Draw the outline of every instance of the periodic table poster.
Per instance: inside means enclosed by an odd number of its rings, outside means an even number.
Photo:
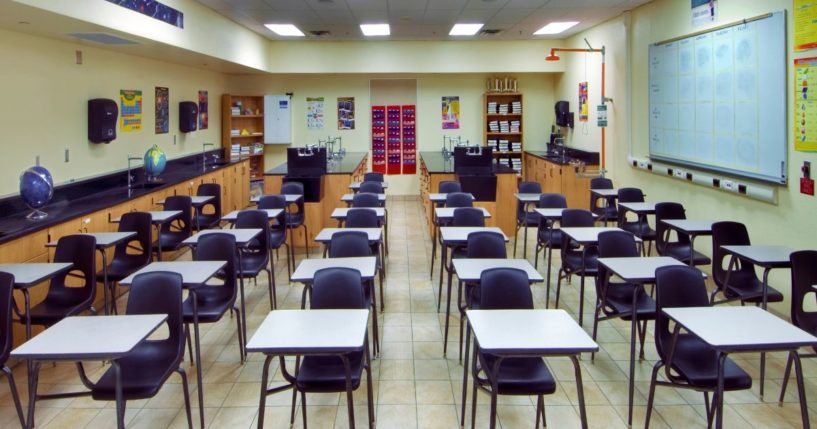
[[[120,90],[120,118],[121,116],[120,127],[122,132],[131,132],[141,130],[142,118],[142,90]]]

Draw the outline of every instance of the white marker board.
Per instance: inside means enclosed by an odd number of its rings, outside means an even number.
[[[780,11],[758,19],[743,21],[679,39],[649,45],[649,149],[650,159],[785,185],[787,178],[787,139],[786,38],[785,11]]]
[[[264,95],[264,144],[292,144],[291,122],[292,120],[291,113],[291,101],[289,95]]]

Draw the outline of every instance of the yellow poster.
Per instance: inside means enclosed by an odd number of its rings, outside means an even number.
[[[802,51],[817,48],[817,0],[794,0],[794,47],[795,51]]]
[[[795,127],[795,151],[817,151],[817,57],[794,59],[795,79],[794,109]]]
[[[120,90],[120,111],[121,123],[120,127],[122,132],[129,132],[141,130],[142,118],[142,92],[139,90]]]

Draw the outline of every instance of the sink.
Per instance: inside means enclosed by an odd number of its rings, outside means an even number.
[[[164,185],[166,183],[162,182],[141,182],[143,183],[136,184],[131,187],[134,189],[151,189],[159,187]]]

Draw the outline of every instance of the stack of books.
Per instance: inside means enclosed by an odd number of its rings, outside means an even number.
[[[519,133],[520,131],[520,121],[516,120],[510,122],[510,132],[515,133]]]
[[[522,166],[522,162],[520,158],[515,158],[511,159],[511,166],[518,174],[521,173]]]
[[[242,146],[240,149],[240,157],[248,157],[250,154],[250,147],[248,146]]]
[[[239,106],[232,106],[231,109],[231,115],[234,116],[240,116],[241,114],[241,107]]]
[[[495,114],[497,111],[497,103],[492,101],[493,102],[489,102],[487,106],[487,113],[490,114]]]
[[[507,152],[509,149],[509,141],[507,140],[499,140],[499,144],[498,149],[500,152]]]
[[[487,139],[487,146],[492,148],[494,151],[498,151],[497,140],[493,139],[489,139],[488,141]]]
[[[236,136],[240,136],[240,130],[238,129],[231,129],[231,136],[235,137]]]
[[[241,148],[240,144],[232,144],[231,147],[231,159],[235,159],[239,157],[240,155]]]
[[[509,133],[510,131],[510,126],[509,121],[500,121],[499,124],[500,132],[505,133]]]
[[[508,104],[500,104],[499,107],[499,114],[506,115],[508,114],[509,110],[508,111],[509,107]]]
[[[514,101],[511,106],[511,110],[513,114],[521,114],[522,112],[522,106],[520,101]]]
[[[500,130],[500,125],[499,121],[490,121],[489,124],[489,131],[492,132],[499,132]]]
[[[514,152],[521,152],[521,142],[512,142],[511,145],[510,150]]]

